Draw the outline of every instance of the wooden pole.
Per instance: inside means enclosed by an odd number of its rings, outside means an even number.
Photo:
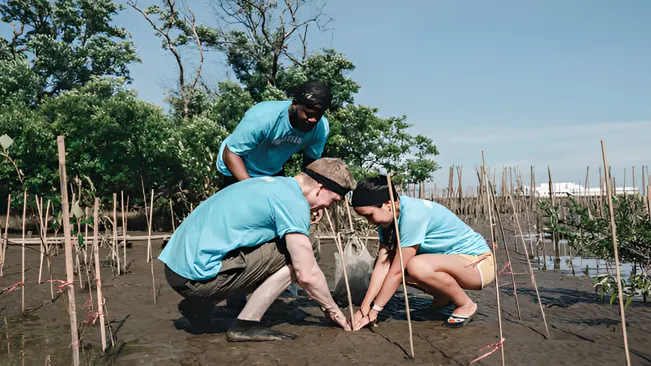
[[[74,283],[73,260],[71,235],[69,206],[66,176],[66,157],[64,136],[58,136],[57,140],[58,146],[58,153],[63,215],[63,222],[65,242],[66,273],[67,277],[68,311],[69,309],[71,332],[71,339],[73,366],[79,366],[79,346],[76,309]]]
[[[151,248],[151,235],[152,227],[153,205],[154,191],[152,188],[151,193],[151,202],[149,208],[150,212],[148,218],[148,240],[147,238],[148,246],[148,251],[149,255],[148,260],[150,262],[150,266],[152,278],[152,287],[153,297],[154,303],[157,303],[156,292],[155,282],[155,278],[153,264],[154,263],[153,258],[153,251]]]
[[[21,283],[22,281],[21,290],[21,312],[24,313],[25,309],[25,233],[26,219],[27,197],[27,192],[28,191],[24,190],[24,203],[22,221],[22,230],[21,259],[22,257],[21,266]]]
[[[102,351],[106,351],[106,335],[104,314],[105,300],[102,293],[101,276],[99,253],[98,233],[99,231],[99,198],[95,197],[93,217],[93,250],[95,266],[96,279],[96,283],[97,305],[100,323]]]
[[[123,253],[123,271],[125,275],[127,272],[127,255],[126,246],[127,248],[126,241],[126,221],[124,201],[124,193],[125,192],[121,191],[121,197],[120,201],[121,205],[121,217],[123,233],[122,237]]]
[[[535,280],[535,276],[534,272],[532,268],[531,262],[526,244],[523,235],[520,223],[517,215],[515,215],[516,221],[523,246],[528,265],[529,272],[531,275],[531,281],[536,293],[541,312],[547,335],[547,339],[551,339],[547,324],[545,315],[540,297],[538,288]],[[509,200],[514,211],[515,209],[515,205],[511,194],[509,194]]]
[[[3,240],[4,244],[0,250],[2,253],[2,261],[0,264],[0,278],[4,277],[3,276],[3,269],[6,257],[6,250],[8,243],[8,225],[10,213],[11,203],[11,194],[8,195],[7,204],[7,213],[5,223],[5,228],[3,238],[5,239]]]
[[[342,266],[347,294],[349,303],[350,321],[351,325],[353,325],[354,317],[354,311],[347,273],[344,257],[343,251],[343,247],[341,243],[339,235],[338,236],[336,232],[331,217],[327,208],[324,208],[325,213],[336,244],[338,249]]]
[[[413,343],[413,337],[408,296],[406,283],[404,269],[405,267],[401,251],[400,236],[398,221],[396,216],[395,203],[391,181],[391,172],[387,176],[387,184],[389,191],[391,203],[391,209],[393,214],[394,224],[396,232],[397,242],[397,251],[399,255],[401,267],[402,283],[404,295],[406,312],[408,322],[411,357],[413,360],[415,357]]]
[[[490,194],[486,193],[486,207],[488,208],[489,222],[492,243],[489,246],[491,249],[495,263],[495,281],[497,304],[498,319],[499,333],[499,338],[501,342],[504,339],[503,334],[501,311],[500,295],[499,288],[499,276],[497,266],[497,259],[495,250],[494,246],[495,240],[495,234],[493,224],[491,204],[490,203],[491,199]],[[482,149],[482,174],[487,181],[491,181],[485,168],[485,159],[484,152]],[[502,366],[505,366],[504,344],[500,347],[501,353]]]
[[[610,214],[611,229],[612,233],[612,240],[614,252],[619,300],[621,320],[622,322],[622,328],[625,350],[627,365],[631,365],[627,336],[625,315],[625,311],[622,288],[618,251],[616,233],[616,226],[614,216],[614,211],[612,201],[612,196],[610,188],[610,176],[607,161],[607,156],[603,140],[601,140],[602,154],[603,156],[604,168],[606,172],[606,179],[605,179],[607,188],[608,196],[607,196]]]

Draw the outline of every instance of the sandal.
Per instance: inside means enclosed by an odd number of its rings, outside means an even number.
[[[451,314],[449,317],[443,324],[444,327],[453,328],[459,328],[463,327],[469,323],[470,323],[475,314],[474,312],[473,314],[472,314],[468,316],[464,316],[455,314]]]

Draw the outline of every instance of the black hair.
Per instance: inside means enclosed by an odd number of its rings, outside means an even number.
[[[297,102],[308,107],[320,106],[324,111],[331,107],[332,99],[332,94],[330,88],[322,82],[318,80],[311,80],[297,85],[290,89],[290,94],[294,99]]]
[[[377,176],[364,178],[357,182],[356,188],[353,192],[351,201],[352,207],[369,206],[380,208],[384,202],[390,201],[390,197],[388,187],[388,181],[386,175],[379,175]],[[395,185],[392,184],[392,188],[394,200],[398,200],[399,198]]]

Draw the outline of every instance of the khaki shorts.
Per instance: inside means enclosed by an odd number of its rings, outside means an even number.
[[[481,277],[482,289],[486,286],[493,282],[495,278],[495,262],[494,257],[490,251],[482,255],[478,256],[459,254],[455,254],[469,260],[472,264],[470,265],[476,266],[479,271],[480,277]]]
[[[166,278],[170,286],[183,297],[209,299],[216,303],[220,302],[233,295],[251,292],[261,285],[265,280],[291,262],[284,240],[276,240],[253,247],[239,248],[228,253],[222,260],[222,266],[217,276],[211,279],[200,281],[190,280],[178,275],[165,265]],[[319,248],[319,239],[311,235],[310,240],[315,253]]]

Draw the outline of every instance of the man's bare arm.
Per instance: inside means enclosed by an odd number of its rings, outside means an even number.
[[[331,295],[324,275],[317,263],[315,258],[310,240],[306,235],[297,233],[290,233],[285,236],[288,251],[290,255],[297,281],[308,294],[313,299],[323,308],[330,311],[339,309]]]
[[[239,181],[245,180],[251,178],[247,171],[242,158],[238,155],[234,153],[229,150],[228,145],[224,146],[223,159],[226,166],[233,176]]]

